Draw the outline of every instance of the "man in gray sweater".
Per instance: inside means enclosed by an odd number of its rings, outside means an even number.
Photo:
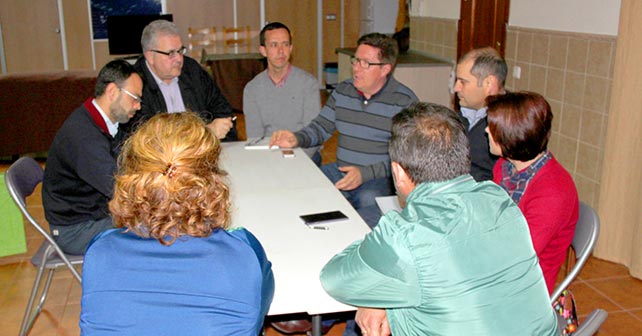
[[[245,86],[243,97],[243,108],[245,116],[247,138],[269,137],[275,130],[284,129],[292,131],[297,131],[307,125],[320,113],[320,94],[317,79],[307,72],[290,64],[290,55],[293,48],[289,27],[279,22],[273,22],[266,25],[260,33],[260,45],[259,50],[267,59],[267,69],[260,73]],[[318,166],[321,162],[320,145],[303,149],[313,160]]]

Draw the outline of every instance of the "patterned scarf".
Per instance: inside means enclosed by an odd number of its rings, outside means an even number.
[[[512,163],[507,160],[504,161],[501,168],[502,172],[501,187],[505,189],[516,204],[518,204],[526,190],[529,183],[536,174],[552,157],[549,151],[547,149],[544,154],[538,159],[525,169],[521,171],[517,171]]]

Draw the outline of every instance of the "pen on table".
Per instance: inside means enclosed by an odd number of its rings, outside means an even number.
[[[307,226],[311,229],[322,230],[329,230],[329,227],[325,226]]]
[[[266,136],[262,136],[262,137],[256,139],[248,142],[247,145],[250,146],[256,145],[260,143],[265,137]]]

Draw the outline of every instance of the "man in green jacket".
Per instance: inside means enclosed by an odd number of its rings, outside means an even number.
[[[559,335],[555,314],[550,304],[545,282],[531,241],[527,224],[519,209],[499,186],[491,182],[476,182],[469,173],[470,169],[469,149],[465,129],[454,112],[442,106],[418,102],[393,117],[392,136],[389,147],[394,181],[404,210],[388,212],[362,241],[357,241],[333,258],[321,271],[321,281],[326,291],[338,301],[359,307],[356,319],[364,335],[462,335]]]

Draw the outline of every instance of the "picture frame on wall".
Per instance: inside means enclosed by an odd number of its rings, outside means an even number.
[[[115,15],[153,15],[163,13],[163,8],[162,0],[90,0],[92,27],[94,40],[107,39],[108,35],[107,30],[107,17]]]

